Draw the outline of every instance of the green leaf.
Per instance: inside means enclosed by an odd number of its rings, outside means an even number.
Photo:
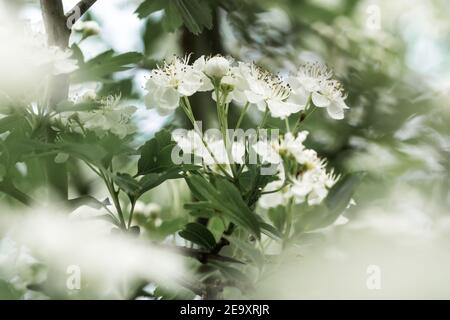
[[[250,210],[243,200],[239,192],[234,185],[225,179],[221,179],[217,181],[216,185],[213,185],[204,178],[198,175],[193,175],[185,179],[195,195],[198,195],[200,200],[208,201],[210,203],[211,207],[225,215],[234,223],[246,229],[256,236],[259,240],[261,231],[257,216]]]
[[[171,140],[171,134],[167,130],[163,130],[154,135],[156,136],[148,141],[139,149],[141,156],[138,162],[138,175],[142,175],[155,172],[158,173],[162,172],[167,169],[174,166],[171,157],[172,150],[176,143]]]
[[[208,1],[200,0],[173,0],[179,13],[182,18],[184,23],[188,30],[195,34],[201,33],[204,27],[211,29],[213,25],[212,20],[211,8],[210,7]]]
[[[153,13],[160,10],[164,9],[166,0],[147,0],[142,3],[139,6],[135,11],[140,19],[144,18]]]
[[[114,181],[119,187],[120,188],[129,195],[136,195],[139,191],[140,187],[140,183],[128,174],[126,173],[117,173],[114,177]]]
[[[100,102],[96,101],[88,102],[74,103],[70,101],[63,101],[56,106],[55,111],[58,112],[73,112],[90,111],[98,109],[102,104]]]
[[[109,204],[108,198],[103,201],[100,201],[97,199],[91,196],[87,195],[84,196],[82,196],[75,198],[67,200],[67,205],[69,209],[74,210],[79,207],[85,205],[95,209],[100,209],[104,207]]]
[[[307,211],[302,215],[297,224],[298,231],[311,231],[317,229],[326,227],[334,223],[347,207],[357,187],[361,182],[365,174],[361,172],[349,174],[339,180],[330,190],[322,205],[309,208],[302,208]]]
[[[7,116],[0,119],[0,134],[5,132],[8,131],[13,130],[18,127],[20,127],[22,123],[26,122],[26,121],[23,116],[19,115],[9,115],[11,116]]]
[[[162,22],[163,29],[167,32],[173,32],[177,29],[183,25],[183,20],[178,11],[174,3],[174,0],[168,0],[165,8],[164,15]]]
[[[206,0],[146,0],[137,8],[136,12],[141,19],[146,17],[154,12],[164,9],[164,16],[162,20],[162,25],[165,31],[169,32],[173,32],[183,24],[186,26],[189,31],[195,34],[198,34],[202,32],[204,28],[211,29],[213,25],[212,11],[210,6],[210,2]]]
[[[283,232],[286,220],[286,210],[285,206],[280,205],[274,208],[270,208],[268,212],[268,216],[271,221],[278,231]]]
[[[135,52],[131,52],[115,55],[113,49],[100,54],[92,59],[81,65],[80,65],[79,69],[72,73],[72,80],[76,82],[102,80],[106,77],[116,72],[124,71],[132,68],[132,65],[136,64],[142,60],[142,54]]]
[[[331,212],[332,211],[338,214],[338,215],[344,211],[348,205],[353,195],[356,188],[361,182],[366,173],[360,172],[356,172],[358,173],[349,174],[340,179],[330,190],[324,202]]]
[[[188,223],[182,231],[178,232],[180,236],[185,239],[203,247],[209,250],[215,248],[216,242],[214,236],[206,227],[198,223]]]
[[[273,239],[280,239],[282,238],[282,234],[273,226],[263,221],[260,222],[261,232],[263,233],[267,236]]]

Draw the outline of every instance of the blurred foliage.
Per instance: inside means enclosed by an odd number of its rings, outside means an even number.
[[[273,71],[288,75],[300,62],[313,58],[326,62],[341,80],[348,95],[347,104],[351,107],[345,119],[339,122],[329,120],[323,111],[315,111],[301,127],[312,134],[306,142],[344,176],[322,206],[311,211],[301,206],[295,207],[298,217],[293,226],[298,232],[293,242],[303,244],[306,236],[313,236],[318,229],[331,225],[342,212],[350,217],[356,214],[356,207],[346,208],[353,196],[359,208],[370,205],[390,192],[394,182],[409,184],[449,204],[450,170],[448,91],[438,95],[426,78],[407,63],[410,45],[402,34],[401,26],[390,26],[382,19],[381,29],[367,30],[363,1],[336,1],[337,6],[327,5],[327,1],[215,0],[147,0],[136,3],[136,15],[145,22],[141,38],[143,52],[119,53],[109,50],[89,59],[85,58],[79,43],[73,43],[72,49],[81,66],[71,77],[73,83],[100,81],[99,95],[120,94],[123,100],[136,100],[142,97],[129,73],[130,67],[146,71],[161,63],[168,54],[160,49],[175,35],[176,43],[172,53],[219,53],[243,60],[251,60]],[[258,250],[255,242],[264,232],[272,237],[285,233],[287,213],[280,207],[268,211],[271,226],[259,219],[250,208],[253,204],[242,198],[228,181],[206,181],[195,175],[188,177],[181,173],[195,168],[170,167],[167,153],[173,143],[167,133],[161,132],[139,148],[121,149],[122,141],[113,135],[100,138],[94,135],[80,136],[76,134],[60,135],[61,128],[44,118],[38,123],[31,122],[7,103],[1,103],[6,116],[0,119],[0,135],[14,127],[13,132],[1,140],[0,184],[1,200],[13,204],[10,195],[25,203],[36,201],[30,198],[53,179],[48,173],[55,174],[54,188],[63,183],[62,200],[67,201],[68,178],[77,199],[94,194],[93,180],[80,163],[94,163],[107,169],[124,166],[123,172],[112,172],[107,178],[125,193],[134,207],[138,201],[159,203],[157,208],[136,208],[134,221],[141,229],[144,236],[154,241],[163,239],[178,232],[181,237],[205,250],[213,250],[231,221],[245,229],[225,237],[230,244],[219,253],[236,261],[201,263],[202,257],[190,262],[201,276],[198,280],[214,290],[214,281],[220,278],[232,298],[247,293],[252,284],[264,276],[263,262],[271,262],[271,256]],[[177,293],[160,287],[148,296],[172,298],[192,297],[197,291],[188,284]],[[215,109],[206,107],[202,99],[193,104],[195,116],[215,126]],[[434,1],[431,7],[435,9],[436,19],[446,19],[445,13],[448,5],[442,1]],[[186,121],[182,113],[164,120],[171,125],[184,125]],[[16,295],[15,291],[6,283],[0,280],[0,295]],[[356,171],[364,171],[368,174],[355,196],[353,190],[361,181],[361,175],[344,175]],[[68,154],[70,158],[65,164],[53,164],[54,157],[60,153]],[[244,127],[252,127],[261,115],[255,114],[242,122]],[[56,112],[84,106],[67,103],[54,108]],[[448,27],[443,55],[448,56],[450,31]],[[194,194],[189,196],[186,185],[173,179],[184,177]],[[141,158],[136,168],[128,166],[130,157]],[[236,122],[240,109],[233,105],[230,110]],[[271,120],[269,126],[284,127],[279,121]],[[235,200],[226,208],[223,198]],[[217,219],[216,211],[222,212],[225,219]],[[240,288],[239,295],[229,287]],[[106,206],[104,202],[98,201],[94,205]],[[293,124],[298,120],[293,116],[289,121]],[[16,8],[26,4],[17,1]],[[119,71],[126,76],[115,77]],[[379,10],[389,10],[387,4]],[[100,36],[95,41],[106,42]]]

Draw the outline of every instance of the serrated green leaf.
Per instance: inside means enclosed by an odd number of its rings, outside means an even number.
[[[198,175],[192,175],[186,179],[187,183],[191,190],[201,198],[200,200],[207,201],[210,203],[211,207],[225,215],[234,223],[246,229],[253,234],[259,239],[261,230],[257,217],[246,205],[235,186],[225,179],[219,181],[216,186],[207,181],[206,179]]]
[[[198,223],[188,223],[182,231],[179,232],[179,235],[185,239],[203,247],[209,250],[215,248],[216,242],[214,236],[206,227]]]
[[[365,175],[365,173],[361,172],[349,174],[342,178],[330,189],[328,194],[324,201],[325,204],[330,210],[339,214],[343,212],[348,205],[353,195],[356,188],[360,183]]]
[[[195,34],[200,34],[205,26],[208,30],[212,28],[212,18],[211,9],[208,2],[203,0],[173,0],[178,11],[180,16],[182,17],[184,23],[188,30]]]
[[[169,0],[166,5],[162,22],[163,29],[167,32],[173,32],[177,29],[182,26],[183,22],[183,20],[178,11],[173,1],[174,0]]]
[[[147,0],[142,3],[139,6],[135,11],[140,19],[147,17],[149,15],[154,12],[164,9],[166,0]]]
[[[114,73],[127,70],[142,60],[142,54],[135,52],[130,52],[117,55],[114,55],[114,51],[110,50],[100,54],[92,59],[81,65],[78,70],[74,71],[71,76],[73,81],[78,82],[100,80]]]

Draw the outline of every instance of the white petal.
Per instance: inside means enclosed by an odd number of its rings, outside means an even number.
[[[284,102],[279,100],[271,99],[270,98],[267,102],[269,110],[270,110],[272,117],[279,118],[283,119],[294,113],[296,113],[300,111],[304,106],[288,102]]]
[[[197,92],[200,87],[202,87],[203,83],[201,81],[197,76],[193,75],[189,76],[188,76],[184,79],[183,79],[178,87],[178,92],[183,96],[190,96]]]
[[[327,107],[329,104],[330,106],[330,101],[328,98],[321,94],[317,92],[313,92],[312,95],[312,100],[315,106],[320,107]]]
[[[203,55],[197,59],[193,64],[193,68],[198,71],[203,71],[203,69],[205,66],[206,61],[204,55]]]
[[[249,102],[252,103],[256,104],[264,100],[264,96],[261,95],[249,90],[245,90],[244,93]]]
[[[344,118],[344,107],[341,105],[335,102],[333,102],[328,106],[327,111],[330,117],[337,120],[340,120]]]

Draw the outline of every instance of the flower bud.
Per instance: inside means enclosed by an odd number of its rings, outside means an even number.
[[[230,62],[225,58],[221,56],[215,56],[207,60],[204,68],[204,72],[208,77],[219,79],[223,77],[227,74],[230,67]]]

